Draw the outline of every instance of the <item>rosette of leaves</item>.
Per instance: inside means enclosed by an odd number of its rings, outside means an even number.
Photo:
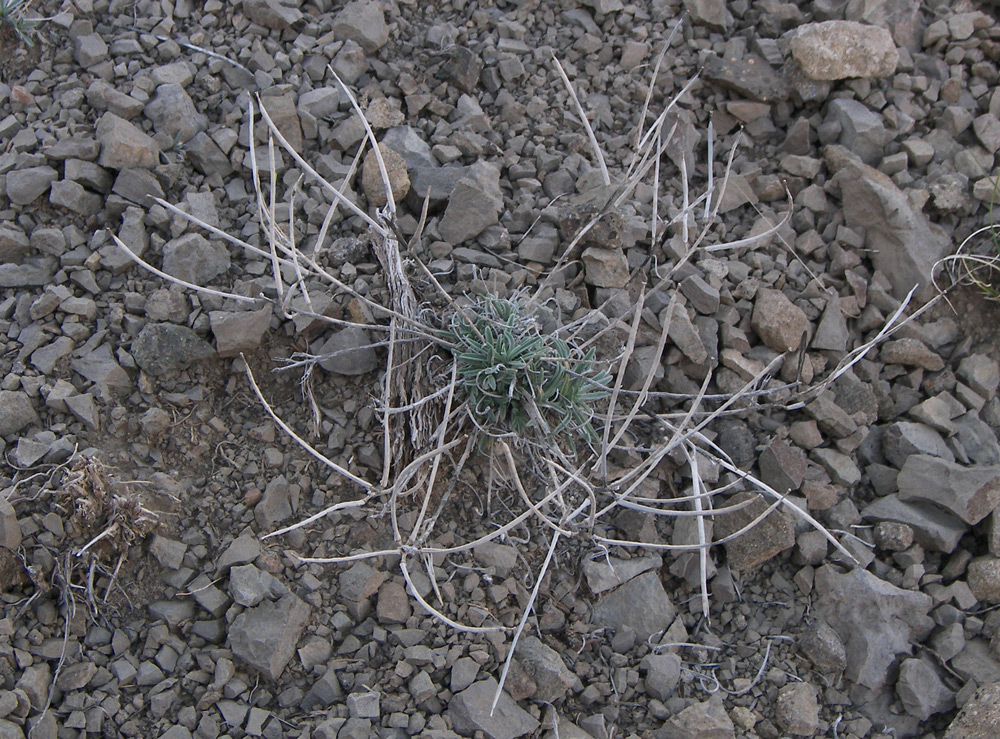
[[[608,395],[609,374],[595,367],[595,351],[591,349],[584,353],[558,337],[541,333],[537,322],[514,300],[486,297],[453,314],[445,334],[457,366],[457,392],[467,401],[470,416],[479,429],[489,436],[513,434],[523,439],[545,438],[556,442],[565,441],[570,452],[576,454],[576,436],[581,435],[587,443],[595,443],[599,438],[593,426],[595,403]]]
[[[24,15],[28,5],[24,0],[0,0],[0,28],[7,27],[29,48],[33,46],[32,34],[34,30],[34,23],[26,19]]]

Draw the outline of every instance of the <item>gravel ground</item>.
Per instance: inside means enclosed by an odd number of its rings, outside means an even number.
[[[934,299],[933,266],[991,219],[1000,144],[1000,33],[993,4],[904,0],[794,3],[709,0],[352,1],[37,1],[28,14],[42,16],[31,49],[0,28],[0,724],[1,737],[495,737],[1000,737],[1000,471],[997,309],[973,289],[956,289],[881,342],[838,379],[824,383],[849,353],[873,341],[915,288],[905,314]],[[855,563],[801,519],[776,510],[750,532],[710,552],[710,618],[703,618],[697,553],[655,549],[695,542],[686,523],[629,510],[601,522],[601,535],[646,542],[649,548],[600,547],[585,538],[558,548],[491,715],[510,634],[464,634],[431,617],[407,592],[396,554],[337,565],[303,564],[292,553],[330,557],[394,547],[390,516],[349,508],[275,539],[265,535],[358,494],[289,439],[265,411],[245,379],[248,365],[279,417],[353,474],[372,481],[383,467],[380,425],[373,400],[385,354],[364,332],[278,311],[274,301],[241,302],[184,289],[133,264],[111,235],[171,277],[248,297],[275,297],[269,259],[232,246],[150,199],[155,196],[252,245],[266,245],[251,176],[251,137],[266,178],[271,172],[263,124],[246,116],[257,97],[293,148],[332,183],[346,178],[365,133],[333,71],[354,91],[383,148],[403,236],[415,234],[426,197],[427,227],[405,255],[424,261],[452,294],[510,294],[544,285],[545,319],[555,325],[599,310],[611,320],[629,314],[642,285],[678,265],[666,290],[647,299],[628,383],[659,366],[654,391],[731,394],[776,358],[785,357],[762,402],[744,403],[706,431],[738,468],[752,473],[831,529]],[[415,588],[449,618],[515,627],[534,587],[547,532],[525,526],[473,551],[432,561],[436,584],[415,572]],[[554,62],[571,80],[617,184],[629,165],[660,50],[681,21],[659,64],[644,127],[693,79],[670,114],[656,188],[650,176],[602,220],[554,278],[544,277],[610,190]],[[387,287],[359,216],[336,215],[324,243],[326,268],[357,294],[313,292],[313,311],[334,319],[370,321],[363,298],[381,299]],[[454,546],[494,531],[503,506],[477,480],[443,512],[437,546]],[[328,194],[308,182],[296,194],[296,239],[312,254],[327,214]],[[386,202],[371,159],[346,190],[363,211]],[[319,417],[303,397],[302,370],[272,371],[298,352],[333,353],[309,378]],[[687,246],[706,226],[703,214],[678,215],[712,183],[717,219],[694,254]],[[665,498],[692,483],[680,460],[670,459],[648,495]],[[759,501],[712,521],[716,540],[738,530],[765,509]],[[302,171],[281,151],[272,171],[283,197]],[[707,464],[701,475],[711,486],[737,480],[733,473]],[[798,408],[785,382],[817,388]],[[672,298],[666,349],[655,345]],[[720,251],[711,246],[757,236],[748,246]],[[683,401],[662,397],[657,410],[685,409]],[[728,504],[751,498],[736,485]],[[990,249],[987,234],[965,248]]]

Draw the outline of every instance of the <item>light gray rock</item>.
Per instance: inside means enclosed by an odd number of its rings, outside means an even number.
[[[0,437],[9,438],[31,424],[38,423],[40,420],[28,395],[22,391],[0,391]]]
[[[905,710],[922,721],[926,721],[931,715],[951,710],[955,705],[955,693],[946,686],[936,668],[927,659],[909,658],[902,661],[899,670],[899,675],[896,685],[896,692]]]
[[[665,702],[673,693],[680,679],[681,660],[677,654],[671,653],[663,654],[651,654],[644,657],[640,666],[645,672],[644,680],[646,693],[652,698]]]
[[[865,570],[857,569],[841,574],[830,564],[816,570],[815,587],[818,596],[816,611],[840,636],[846,647],[847,668],[845,673],[848,679],[872,690],[879,690],[888,682],[889,672],[899,655],[911,655],[911,643],[918,643],[928,636],[935,623],[927,614],[934,602],[927,594],[899,589]]]
[[[867,164],[874,165],[881,161],[886,143],[892,139],[892,135],[884,126],[881,116],[857,100],[841,98],[830,102],[828,120],[839,122],[841,129],[839,143],[852,152]]]
[[[626,560],[615,557],[601,557],[597,559],[589,559],[583,563],[583,572],[592,593],[600,594],[625,583],[647,571],[659,569],[662,565],[662,559],[659,554],[654,553]]]
[[[500,171],[494,164],[480,161],[470,167],[467,172],[455,185],[450,195],[447,207],[439,225],[439,231],[443,239],[455,246],[459,245],[475,237],[487,228],[498,222],[500,213],[503,209],[503,197],[500,187]]]
[[[976,525],[1000,505],[1000,466],[967,467],[926,455],[915,454],[907,458],[897,478],[900,500],[921,501],[939,506],[971,525]]]
[[[55,181],[50,185],[49,202],[53,205],[64,208],[74,213],[85,216],[95,215],[101,211],[104,205],[104,198],[96,193],[91,192],[77,182],[68,180]]]
[[[216,341],[216,349],[219,357],[230,357],[259,347],[265,334],[270,327],[270,321],[273,310],[269,303],[257,311],[211,311],[209,315],[211,328]]]
[[[1000,558],[988,555],[973,559],[968,566],[967,576],[969,588],[978,601],[991,604],[1000,602]]]
[[[793,682],[784,686],[779,690],[775,707],[775,719],[777,724],[791,735],[810,737],[814,736],[819,726],[819,707],[815,688],[807,682]]]
[[[146,325],[132,343],[131,352],[136,364],[151,375],[158,376],[171,371],[180,370],[215,355],[215,350],[208,343],[189,328],[167,323],[152,323]]]
[[[516,656],[521,665],[530,673],[536,685],[536,690],[533,700],[553,703],[562,700],[575,685],[582,689],[579,678],[566,665],[559,653],[542,642],[534,635],[522,639],[518,644]]]
[[[296,151],[302,151],[303,137],[300,119],[296,107],[294,95],[289,94],[269,95],[261,97],[261,102],[274,124],[292,148]],[[354,121],[353,117],[348,121]]]
[[[421,167],[442,169],[433,154],[430,146],[421,136],[417,130],[407,125],[395,127],[386,131],[382,138],[381,143],[400,154],[403,158],[410,170]],[[455,168],[464,175],[467,170],[463,167]],[[443,196],[448,197],[449,192]],[[423,192],[419,196],[423,198]]]
[[[198,132],[206,129],[208,121],[206,116],[198,112],[192,99],[181,85],[176,83],[160,84],[152,99],[145,105],[144,114],[152,123],[157,133],[162,133],[184,143]]]
[[[990,357],[980,354],[973,354],[961,360],[957,373],[958,377],[965,381],[975,392],[986,398],[993,397],[1000,385],[1000,365]]]
[[[735,739],[735,726],[726,711],[720,696],[716,695],[707,701],[691,704],[667,720],[661,728],[653,733],[654,739]]]
[[[383,12],[378,2],[371,0],[355,0],[350,2],[335,16],[332,29],[335,36],[338,40],[350,40],[356,42],[367,54],[371,54],[383,46],[388,40],[388,29]]]
[[[882,451],[888,461],[897,467],[902,468],[908,458],[913,455],[918,454],[937,457],[949,462],[955,462],[954,455],[951,451],[942,437],[933,429],[927,425],[903,421],[892,424],[885,431],[882,437]]]
[[[235,603],[245,607],[253,607],[267,599],[278,599],[289,591],[278,579],[250,564],[234,566],[230,569],[228,589],[229,594]]]
[[[884,28],[843,20],[830,20],[822,22],[806,24],[798,28],[792,37],[789,46],[792,56],[809,79],[820,81],[830,81],[852,78],[879,78],[891,76],[895,71],[898,59],[898,52],[890,32]]]
[[[228,640],[232,652],[249,666],[271,680],[277,680],[294,654],[297,643],[309,621],[311,610],[310,606],[290,592],[277,601],[266,601],[239,614],[229,627]]]
[[[781,291],[766,288],[758,290],[751,319],[751,328],[769,348],[781,352],[793,351],[798,348],[809,328],[809,322],[804,312],[787,298]]]
[[[477,682],[453,697],[449,702],[447,711],[455,731],[464,736],[471,736],[476,732],[481,731],[490,739],[515,739],[535,731],[539,724],[537,720],[518,706],[506,692],[502,692],[495,710],[491,713],[491,707],[498,684],[492,677]]]
[[[586,283],[595,287],[608,288],[622,288],[627,285],[629,277],[628,263],[623,252],[617,249],[609,249],[591,246],[584,250],[581,257],[584,267]],[[704,348],[699,339],[697,341],[704,353]],[[694,331],[689,320],[687,326]]]
[[[727,31],[733,26],[734,18],[728,9],[725,0],[684,0],[684,6],[695,24],[707,26],[715,31]]]
[[[196,285],[205,286],[213,279],[230,269],[230,257],[228,249],[217,241],[207,239],[199,233],[190,232],[168,242],[163,246],[162,270],[172,276]]]
[[[886,175],[865,164],[845,148],[829,146],[824,149],[828,167],[840,184],[845,221],[848,227],[865,229],[865,245],[870,251],[874,267],[889,277],[894,297],[902,300],[913,287],[920,285],[916,295],[921,300],[929,299],[934,292],[931,276],[934,265],[952,249],[952,240],[941,227],[931,224],[923,213],[914,207],[905,193]]]
[[[0,546],[11,551],[16,551],[21,544],[23,535],[14,509],[10,502],[5,498],[0,498]]]
[[[676,610],[665,591],[657,572],[646,572],[603,596],[593,608],[592,622],[600,626],[611,628],[617,631],[626,626],[632,627],[639,639],[648,639],[652,634],[665,630],[672,623]]]
[[[268,29],[282,31],[287,29],[302,19],[303,15],[298,8],[283,4],[278,0],[245,0],[244,5],[244,11],[250,20]]]
[[[986,737],[1000,736],[1000,682],[993,682],[979,688],[962,708],[945,733],[943,739],[982,739]]]
[[[96,65],[108,58],[108,46],[100,35],[96,33],[90,33],[77,36],[73,38],[74,58],[80,66],[86,69]]]
[[[378,363],[377,354],[367,331],[360,327],[350,326],[334,332],[315,352],[321,359],[320,366],[328,372],[348,376],[365,374],[374,370]]]
[[[861,511],[863,519],[870,521],[890,521],[905,524],[912,528],[916,541],[926,548],[936,551],[951,553],[957,546],[959,541],[969,528],[962,520],[936,506],[926,503],[902,501],[896,493],[880,497]]]
[[[108,111],[103,115],[96,125],[96,138],[102,147],[98,160],[100,166],[117,170],[138,167],[152,168],[156,166],[159,160],[160,148],[153,139],[128,121]]]
[[[56,170],[48,166],[38,166],[12,170],[6,174],[6,193],[9,200],[13,203],[19,205],[27,205],[48,191],[51,184],[60,178]]]
[[[810,345],[811,349],[816,350],[842,352],[847,350],[850,337],[846,319],[841,309],[839,298],[835,296],[829,298]]]

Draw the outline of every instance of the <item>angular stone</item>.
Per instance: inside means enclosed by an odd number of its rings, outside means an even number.
[[[90,33],[77,36],[73,38],[74,58],[80,66],[86,69],[96,65],[108,58],[108,47],[103,38],[98,33]]]
[[[645,686],[646,692],[650,697],[663,701],[667,700],[673,693],[679,681],[681,666],[681,661],[679,655],[672,653],[650,654],[643,658],[641,668],[645,669]]]
[[[21,544],[23,535],[14,509],[10,502],[5,498],[0,498],[0,546],[11,551],[16,551]],[[6,590],[7,583],[3,583],[4,590]]]
[[[874,267],[889,277],[894,297],[901,300],[917,285],[917,299],[927,300],[935,293],[931,277],[934,265],[952,249],[952,240],[942,227],[930,223],[925,215],[911,203],[906,194],[886,175],[860,161],[857,156],[842,147],[829,146],[824,149],[827,165],[841,184],[842,201],[846,226],[865,229],[865,245],[870,251]]]
[[[968,585],[976,599],[982,603],[1000,603],[1000,558],[992,556],[984,556],[973,559],[969,564],[967,573]]]
[[[164,244],[162,268],[167,274],[195,285],[205,286],[213,279],[230,269],[230,257],[228,249],[216,240],[210,241],[199,233],[189,232]]]
[[[905,710],[925,722],[931,715],[951,710],[955,705],[955,694],[944,683],[936,668],[927,660],[910,657],[901,663],[896,687],[896,691]]]
[[[615,557],[602,557],[598,559],[589,559],[583,563],[583,571],[589,588],[593,594],[600,594],[618,586],[650,570],[659,569],[662,565],[662,558],[657,554],[653,553],[642,557],[638,557],[626,560]]]
[[[112,187],[113,192],[130,201],[147,207],[153,204],[153,198],[164,198],[164,191],[159,181],[151,171],[142,169],[125,169],[120,172]]]
[[[645,640],[655,633],[665,630],[673,621],[676,610],[666,593],[657,572],[647,572],[634,578],[615,590],[603,596],[594,607],[591,621],[597,625],[619,630],[626,626],[632,627],[638,638]]]
[[[882,450],[887,460],[895,466],[901,468],[909,457],[915,454],[927,455],[937,457],[949,462],[955,462],[954,455],[939,434],[929,426],[910,422],[898,422],[889,426],[885,431],[882,438]]]
[[[981,739],[1000,736],[1000,682],[993,682],[979,688],[962,708],[958,715],[951,723],[944,735],[944,739]]]
[[[735,727],[725,709],[721,696],[717,695],[708,701],[691,704],[666,721],[662,727],[653,733],[654,739],[735,739]]]
[[[800,345],[808,330],[809,322],[802,309],[792,303],[781,291],[770,289],[760,289],[757,294],[751,319],[751,327],[768,348],[781,352],[795,351]]]
[[[811,684],[804,682],[793,682],[786,685],[779,690],[775,707],[775,718],[778,725],[791,735],[810,737],[814,736],[818,728],[819,720],[819,707],[815,688]]]
[[[260,346],[264,335],[270,327],[270,321],[273,310],[271,305],[266,305],[257,311],[211,311],[209,315],[211,328],[216,340],[216,349],[220,357],[228,357],[235,356],[242,352],[253,350]]]
[[[892,138],[892,133],[886,130],[881,116],[859,101],[844,98],[831,101],[828,120],[839,123],[841,130],[838,142],[867,164],[874,165],[881,161],[884,155],[884,147]]]
[[[500,171],[494,164],[480,161],[470,167],[466,174],[456,183],[450,195],[447,208],[439,224],[439,231],[443,239],[455,246],[459,245],[473,238],[490,226],[496,224],[503,207],[503,197],[500,187]]]
[[[881,497],[861,510],[863,519],[873,521],[890,521],[905,524],[912,528],[916,541],[926,548],[936,551],[951,553],[957,546],[959,541],[968,529],[967,525],[956,517],[935,506],[926,503],[902,501],[895,493]]]
[[[156,131],[167,135],[179,142],[186,142],[198,132],[206,129],[208,121],[206,116],[198,112],[192,99],[179,83],[160,84],[152,99],[145,105],[144,114],[152,122]]]
[[[20,262],[28,253],[31,243],[23,231],[11,224],[0,224],[0,263],[15,262]]]
[[[368,54],[372,54],[383,46],[388,40],[388,29],[383,12],[378,2],[371,0],[355,0],[346,5],[334,18],[332,30],[336,39],[341,40],[348,39],[357,43]]]
[[[315,352],[321,359],[319,363],[322,368],[329,372],[347,376],[361,375],[373,371],[378,363],[377,354],[367,331],[359,326],[349,326],[333,333]]]
[[[694,22],[699,25],[704,25],[715,31],[729,31],[735,21],[728,9],[725,0],[684,0],[684,6]]]
[[[259,540],[251,535],[245,533],[233,541],[219,557],[216,563],[216,575],[224,575],[234,566],[241,565],[253,562],[261,554],[261,548]]]
[[[498,685],[492,677],[477,682],[451,698],[448,705],[448,713],[455,731],[466,736],[472,736],[474,732],[481,732],[490,739],[515,739],[535,731],[540,723],[515,703],[505,691],[501,693],[495,709],[491,713],[491,708]]]
[[[911,338],[903,338],[898,340],[888,341],[880,347],[880,358],[887,364],[897,364],[921,367],[933,372],[939,371],[944,368],[944,361],[939,355],[932,351],[921,341]]]
[[[536,691],[532,700],[552,703],[562,700],[573,687],[579,683],[579,678],[566,665],[559,653],[533,636],[522,638],[518,645],[516,656],[519,662],[531,675],[536,685]]]
[[[277,601],[266,601],[239,614],[230,625],[228,639],[233,653],[251,667],[271,680],[277,680],[294,654],[297,643],[309,621],[311,607],[293,594],[289,593]]]
[[[303,15],[297,8],[282,4],[279,0],[246,0],[243,5],[244,11],[250,20],[268,29],[282,31],[287,29],[302,19]]]
[[[629,277],[629,267],[625,256],[620,250],[595,247],[588,247],[581,255],[587,284],[597,287],[606,288],[621,288],[627,285]]]
[[[829,20],[823,22],[806,24],[799,27],[790,42],[790,52],[808,78],[820,81],[831,81],[850,78],[877,78],[888,77],[895,72],[898,56],[896,46],[889,31],[883,28],[845,20]]]
[[[0,437],[11,437],[26,427],[40,420],[29,397],[23,391],[0,391]]]
[[[96,138],[102,147],[98,162],[99,166],[115,169],[122,169],[140,167],[151,168],[156,166],[159,160],[160,148],[153,139],[126,120],[109,112],[103,115],[96,125]]]
[[[977,393],[983,397],[992,398],[1000,385],[1000,365],[990,357],[980,354],[973,354],[961,360],[957,374]]]
[[[780,506],[751,528],[725,544],[728,566],[734,571],[742,571],[754,568],[795,545],[794,525]],[[720,539],[730,536],[750,524],[768,509],[768,502],[757,493],[741,492],[727,499],[726,508],[750,502],[737,510],[715,515],[715,536]]]
[[[800,450],[795,449],[780,439],[775,439],[770,445],[761,452],[758,461],[763,481],[779,493],[783,494],[789,491],[798,489],[802,483],[808,464],[806,457]]]
[[[911,643],[919,643],[928,636],[935,623],[927,614],[934,602],[927,594],[903,590],[885,582],[866,570],[856,569],[842,575],[830,564],[817,569],[815,576],[816,611],[840,636],[846,647],[847,666],[846,673],[847,679],[873,690],[879,690],[887,683],[890,671],[899,655],[911,655]]]
[[[410,180],[407,173],[406,164],[402,156],[384,144],[379,145],[394,202],[400,204],[410,190]],[[374,152],[370,152],[366,155],[362,169],[362,189],[370,205],[377,208],[385,206],[387,202],[385,188]]]
[[[302,151],[303,137],[301,123],[295,103],[294,95],[289,94],[282,95],[271,95],[263,97],[261,102],[277,129],[295,151]]]
[[[157,376],[173,371],[184,369],[193,364],[215,355],[215,350],[208,343],[189,328],[167,323],[146,324],[132,343],[131,353],[137,364],[145,371],[152,375]]]
[[[6,193],[9,200],[13,203],[19,205],[27,205],[48,191],[51,183],[59,179],[59,173],[51,167],[45,166],[38,166],[12,170],[6,174]]]
[[[90,192],[77,182],[66,180],[53,182],[50,187],[49,202],[53,205],[64,208],[74,213],[85,216],[95,215],[101,211],[105,201],[100,195]]]
[[[971,525],[976,525],[1000,505],[1000,466],[967,467],[929,456],[916,454],[907,458],[897,478],[900,499],[921,501],[939,506]]]
[[[846,668],[847,664],[846,649],[839,635],[824,620],[816,620],[803,631],[798,641],[798,648],[820,673],[829,678],[834,678],[840,675]]]
[[[845,317],[842,311],[839,298],[831,297],[828,301],[811,342],[810,347],[814,350],[842,352],[847,351],[850,335]]]

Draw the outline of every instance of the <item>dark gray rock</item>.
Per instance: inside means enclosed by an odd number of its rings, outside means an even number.
[[[939,506],[971,525],[976,525],[1000,505],[1000,466],[966,467],[934,457],[916,454],[907,458],[897,478],[900,499],[906,501],[921,501]]]
[[[314,353],[321,358],[319,365],[328,372],[349,376],[365,374],[374,370],[378,363],[377,354],[367,331],[361,327],[350,326],[334,332]]]
[[[215,349],[188,327],[165,323],[146,324],[132,343],[131,353],[137,365],[150,374],[156,376],[172,371],[184,369],[193,364],[215,355]]]
[[[968,526],[958,518],[933,505],[925,503],[902,501],[896,493],[881,497],[866,507],[861,511],[864,521],[892,521],[908,525],[913,531],[915,540],[928,549],[949,553],[956,548],[961,537],[967,532]]]
[[[0,263],[19,262],[28,254],[31,243],[27,235],[13,224],[1,224],[0,229]]]
[[[824,620],[816,620],[805,629],[799,638],[797,646],[799,650],[813,665],[815,669],[827,677],[834,678],[843,673],[847,666],[846,648],[839,635]]]
[[[647,695],[658,700],[665,701],[672,695],[680,679],[681,660],[677,654],[671,653],[651,654],[644,657],[640,666],[645,670],[644,684]]]
[[[164,199],[164,191],[156,176],[149,170],[129,168],[121,171],[115,180],[111,190],[116,194],[139,205],[147,207],[153,204],[153,198]]]
[[[266,601],[239,614],[229,627],[228,641],[233,653],[249,666],[271,680],[277,680],[294,654],[297,643],[309,621],[311,607],[293,594],[289,593],[277,601]]]
[[[443,239],[456,246],[479,235],[482,231],[498,222],[500,212],[504,209],[503,195],[500,189],[500,172],[495,165],[481,161],[470,167],[467,173],[456,184],[449,198],[449,202],[439,226],[439,231]]]
[[[946,686],[936,667],[928,660],[916,658],[904,659],[899,668],[899,675],[896,685],[896,691],[905,710],[911,715],[925,721],[933,714],[952,710],[955,705],[955,693]]]
[[[935,623],[927,614],[934,602],[926,594],[900,589],[859,568],[842,575],[830,564],[818,569],[815,576],[815,586],[818,597],[816,611],[840,636],[846,647],[847,668],[845,674],[850,681],[876,691],[887,683],[890,671],[899,655],[911,655],[911,643],[918,643],[928,636]]]
[[[51,184],[60,178],[56,170],[48,166],[38,166],[12,170],[6,174],[6,193],[9,200],[13,203],[19,205],[27,205],[48,191]]]

